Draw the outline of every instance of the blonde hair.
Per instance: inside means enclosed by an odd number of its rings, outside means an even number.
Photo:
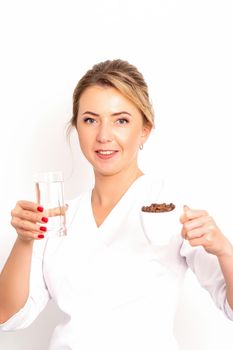
[[[123,60],[116,59],[114,60],[109,60],[96,64],[89,70],[86,73],[79,81],[73,93],[73,115],[69,124],[69,128],[76,127],[79,107],[79,101],[82,94],[88,87],[96,85],[113,87],[115,88],[132,102],[139,110],[142,114],[145,123],[148,123],[152,126],[154,126],[154,114],[152,105],[149,99],[148,87],[142,74],[138,71],[136,67]]]

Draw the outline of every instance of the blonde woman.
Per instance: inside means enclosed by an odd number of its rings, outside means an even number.
[[[152,176],[143,174],[138,165],[138,153],[146,141],[154,124],[153,110],[149,98],[147,86],[141,73],[127,61],[113,60],[97,64],[84,75],[76,87],[73,97],[73,114],[70,125],[76,129],[82,152],[93,168],[95,180],[94,187],[70,202],[66,213],[68,234],[64,238],[47,235],[46,224],[49,219],[38,204],[20,200],[12,211],[12,224],[19,236],[0,276],[0,321],[2,330],[18,330],[31,324],[52,298],[64,314],[63,322],[55,328],[50,344],[49,350],[81,350],[178,349],[173,333],[173,322],[179,289],[188,266],[192,269],[203,287],[207,289],[216,304],[228,318],[233,319],[233,247],[206,211],[190,208],[174,197],[171,192]]]

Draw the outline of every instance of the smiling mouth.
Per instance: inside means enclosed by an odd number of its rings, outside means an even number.
[[[111,155],[119,151],[111,150],[98,150],[95,152],[101,155]]]
[[[95,151],[99,159],[105,160],[113,158],[118,152],[117,150],[98,150],[96,151]]]

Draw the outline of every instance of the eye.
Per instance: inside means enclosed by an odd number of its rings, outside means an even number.
[[[121,118],[116,121],[118,125],[119,124],[121,125],[129,123],[129,120],[125,118]]]
[[[91,124],[93,124],[95,121],[96,120],[90,117],[86,117],[85,119],[84,117],[84,123]]]

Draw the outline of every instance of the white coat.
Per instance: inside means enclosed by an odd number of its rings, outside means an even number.
[[[96,226],[91,207],[91,190],[82,194],[76,199],[70,202],[67,217],[68,233],[66,237],[58,237],[53,233],[44,241],[35,241],[30,282],[30,295],[24,307],[0,327],[4,331],[24,328],[31,324],[45,306],[51,297],[64,313],[64,321],[55,328],[50,344],[49,350],[143,350],[173,350],[178,349],[173,333],[173,323],[180,290],[186,270],[189,266],[196,275],[201,285],[208,290],[214,301],[227,317],[233,320],[233,312],[226,300],[225,282],[216,257],[208,253],[201,247],[192,248],[181,236],[181,225],[178,220],[183,210],[178,198],[162,186],[161,181],[156,181],[146,174],[134,182],[108,216],[100,227]],[[175,210],[165,213],[143,213],[140,208],[153,202],[173,202],[176,206]]]

